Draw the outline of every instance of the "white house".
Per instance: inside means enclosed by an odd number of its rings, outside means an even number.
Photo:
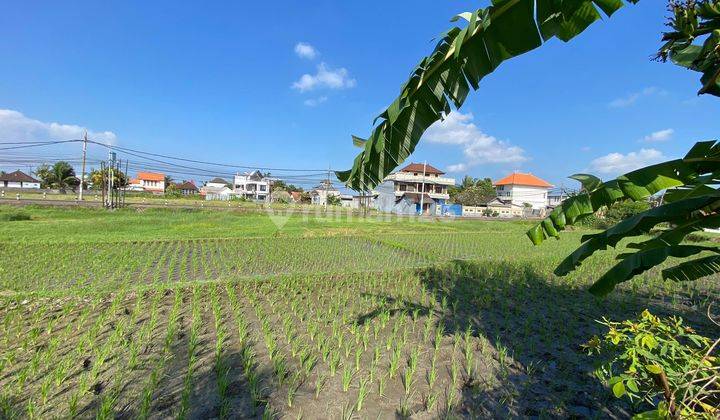
[[[525,206],[515,204],[509,201],[505,201],[496,197],[489,200],[485,203],[478,206],[462,206],[462,216],[467,217],[497,217],[502,218],[521,217],[525,216]]]
[[[37,180],[19,170],[13,172],[5,174],[0,175],[0,187],[7,188],[40,189],[40,181]]]
[[[165,190],[165,175],[162,173],[142,172],[138,172],[137,177],[131,180],[128,187],[128,190],[137,191],[143,191],[150,192],[154,194],[163,194]]]
[[[237,196],[253,200],[262,201],[266,200],[270,191],[270,180],[259,171],[256,170],[248,173],[236,174],[234,178],[233,191]]]
[[[233,189],[229,188],[228,184],[224,179],[220,178],[215,178],[206,182],[199,190],[200,195],[207,200],[227,200],[231,199],[233,194]]]
[[[519,173],[513,173],[494,183],[496,191],[497,197],[506,202],[508,201],[513,204],[519,206],[529,206],[535,210],[544,210],[548,204],[548,194],[553,185],[531,174]]]
[[[328,197],[333,196],[339,197],[341,194],[333,184],[330,180],[323,180],[320,184],[310,191],[311,203],[315,205],[326,205]]]
[[[430,165],[425,163],[411,163],[398,171],[387,176],[383,181],[392,183],[395,197],[397,203],[402,200],[414,203],[416,207],[416,213],[429,214],[437,214],[438,209],[449,200],[448,187],[455,185],[455,179],[443,176],[445,173]]]
[[[223,179],[218,177],[215,178],[209,181],[206,181],[204,185],[205,186],[212,188],[217,188],[228,187],[229,183]]]
[[[552,192],[548,193],[548,202],[547,204],[549,208],[554,208],[558,206],[564,201],[568,198],[568,195],[561,191],[559,192]]]

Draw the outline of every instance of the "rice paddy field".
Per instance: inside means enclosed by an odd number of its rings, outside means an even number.
[[[207,210],[98,210],[0,206],[0,418],[140,418],[144,419],[273,418],[284,419],[473,418],[628,418],[639,408],[617,400],[593,374],[594,362],[579,346],[603,330],[595,319],[627,320],[647,308],[658,315],[679,314],[703,334],[715,337],[720,333],[704,316],[709,304],[720,300],[717,277],[691,283],[662,282],[657,270],[641,275],[603,300],[590,295],[586,288],[612,264],[615,250],[591,257],[574,274],[561,278],[552,275],[553,267],[576,246],[584,230],[567,231],[562,240],[534,248],[524,235],[531,221],[451,221],[292,215],[274,218],[262,213],[238,213]]]

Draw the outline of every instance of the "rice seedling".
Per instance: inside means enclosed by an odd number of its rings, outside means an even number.
[[[348,392],[349,388],[353,375],[354,375],[353,370],[349,365],[345,364],[343,367],[342,376],[342,388],[344,392]]]
[[[361,412],[363,403],[367,397],[369,392],[369,388],[370,378],[359,379],[358,390],[358,394],[355,406],[355,411]]]
[[[276,237],[227,237],[179,238],[169,229],[130,242],[89,239],[72,243],[56,237],[62,247],[28,237],[10,245],[0,239],[0,289],[13,291],[16,296],[0,296],[0,417],[114,417],[127,411],[137,418],[202,417],[201,401],[216,401],[213,414],[222,417],[242,416],[297,417],[326,408],[337,417],[341,404],[332,398],[335,390],[358,393],[344,399],[342,415],[364,417],[371,407],[383,406],[382,416],[407,415],[417,408],[426,416],[455,416],[459,407],[477,408],[475,399],[461,400],[461,387],[469,381],[478,384],[478,364],[495,357],[495,371],[482,376],[486,388],[472,387],[472,392],[498,392],[504,403],[558,407],[557,417],[568,417],[572,396],[557,392],[552,402],[546,394],[504,392],[513,364],[510,348],[523,353],[523,360],[542,360],[546,351],[584,341],[593,324],[584,320],[608,314],[620,317],[650,299],[629,297],[631,290],[678,311],[714,301],[718,289],[707,283],[670,287],[654,275],[627,284],[628,295],[609,304],[598,304],[582,293],[594,271],[586,264],[574,275],[558,281],[548,270],[561,256],[557,250],[526,251],[520,224],[468,222],[464,224],[430,225],[420,234],[413,232],[387,233],[368,227],[365,234],[305,237],[288,232]],[[555,370],[546,370],[549,379],[588,378],[590,373],[571,360],[558,356]],[[529,377],[537,376],[539,367],[533,362],[522,363]],[[302,398],[301,384],[308,380],[313,398]],[[548,300],[558,306],[557,311],[541,311]],[[223,235],[237,235],[232,229],[223,229]],[[596,264],[612,265],[611,258]],[[245,404],[250,411],[237,414]],[[573,294],[573,302],[560,297]]]

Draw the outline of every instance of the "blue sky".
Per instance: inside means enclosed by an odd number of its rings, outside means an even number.
[[[87,127],[94,138],[127,147],[209,161],[271,167],[347,169],[358,150],[351,145],[350,134],[368,136],[373,118],[392,101],[414,64],[432,49],[431,39],[450,26],[449,17],[489,2],[423,0],[411,2],[194,2],[12,2],[4,7],[0,19],[0,112],[0,141],[32,140],[73,136],[80,127]],[[443,126],[433,127],[409,161],[427,161],[459,178],[465,174],[496,179],[514,170],[531,172],[557,185],[570,183],[565,176],[587,170],[606,178],[633,167],[682,155],[695,141],[713,138],[720,130],[720,101],[712,97],[696,97],[700,75],[677,67],[652,61],[666,17],[664,1],[645,1],[621,10],[612,18],[597,24],[568,44],[554,40],[535,51],[504,63]],[[63,147],[62,155],[80,155],[78,144]]]

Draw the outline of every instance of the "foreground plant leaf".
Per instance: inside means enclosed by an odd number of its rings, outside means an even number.
[[[578,35],[604,14],[609,17],[626,3],[635,3],[639,0],[495,0],[490,7],[460,14],[452,20],[467,22],[464,28],[456,26],[441,34],[433,52],[421,60],[402,87],[399,95],[376,119],[378,123],[366,141],[353,135],[354,144],[364,149],[354,160],[352,169],[336,172],[337,177],[353,190],[369,191],[378,184],[413,152],[422,135],[431,125],[451,112],[451,105],[458,109],[462,106],[471,88],[477,90],[482,79],[493,71],[504,61],[534,49],[553,37],[567,41]]]
[[[536,246],[549,237],[559,238],[560,231],[605,207],[623,199],[638,201],[667,189],[663,197],[668,196],[667,203],[630,217],[602,232],[581,237],[582,245],[562,261],[555,270],[556,275],[563,276],[576,269],[582,261],[598,251],[616,246],[622,239],[647,233],[661,223],[669,223],[669,228],[654,238],[637,243],[630,243],[627,248],[639,250],[618,255],[619,263],[601,277],[590,289],[592,293],[603,296],[613,290],[616,285],[663,262],[669,257],[686,258],[704,251],[718,252],[719,248],[714,246],[705,247],[680,245],[688,234],[707,228],[720,228],[720,193],[714,186],[719,183],[720,165],[720,144],[716,141],[697,142],[684,158],[670,161],[642,168],[606,182],[586,174],[572,176],[583,184],[584,192],[565,201],[546,218],[528,231],[527,235]],[[692,280],[718,272],[717,260],[714,256],[695,260],[698,264],[684,263],[663,272],[665,279]]]

